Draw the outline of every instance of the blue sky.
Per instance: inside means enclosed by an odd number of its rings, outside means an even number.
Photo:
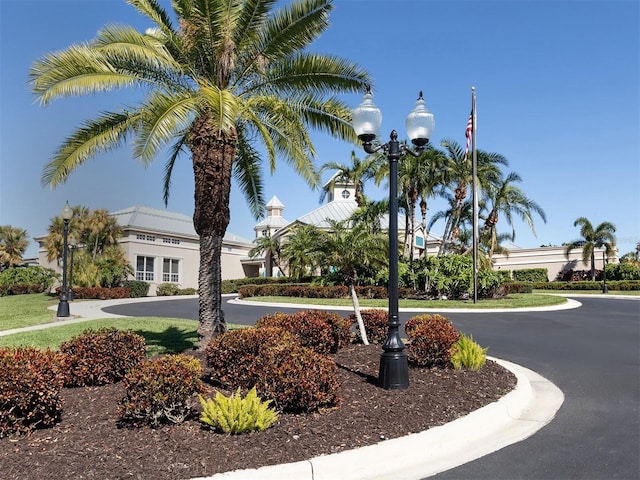
[[[511,163],[504,172],[516,171],[522,178],[521,189],[547,212],[547,224],[535,217],[536,237],[525,224],[516,223],[516,246],[558,245],[580,237],[573,221],[583,215],[595,225],[607,220],[616,225],[620,253],[632,251],[640,238],[640,4],[637,0],[491,1],[336,0],[330,27],[314,45],[312,50],[344,56],[368,69],[375,81],[375,101],[382,111],[384,139],[393,128],[404,138],[404,121],[421,89],[437,123],[432,140],[437,146],[444,137],[464,144],[464,130],[471,107],[471,86],[477,87],[477,144],[480,149],[504,155]],[[31,237],[45,233],[51,218],[59,213],[66,202],[115,211],[135,204],[164,209],[162,194],[163,157],[145,169],[134,160],[126,147],[87,162],[55,190],[40,185],[41,170],[61,141],[84,120],[127,103],[134,97],[120,93],[59,100],[44,108],[36,104],[27,84],[29,66],[39,56],[94,37],[101,25],[123,22],[143,30],[151,25],[123,0],[0,0],[0,224],[26,228]],[[319,206],[319,192],[310,190],[282,161],[273,176],[265,172],[265,200],[276,194],[285,206],[284,217],[290,221]],[[186,156],[175,169],[168,209],[188,215],[193,214],[193,182],[190,161]],[[314,134],[318,166],[329,161],[349,162],[352,149],[362,158],[365,154],[359,147]],[[232,192],[230,232],[252,240],[255,221],[248,212],[243,197]],[[429,201],[429,215],[447,207],[440,200]],[[383,198],[385,191],[368,185],[366,192],[373,198]],[[344,97],[353,108],[361,101],[361,94]],[[497,226],[500,232],[512,231],[502,218]],[[35,256],[38,248],[33,241],[26,255]],[[432,231],[440,235],[443,225],[437,224]],[[167,8],[170,0],[159,0]]]

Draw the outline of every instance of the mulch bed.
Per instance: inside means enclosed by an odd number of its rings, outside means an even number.
[[[384,390],[375,385],[380,355],[380,346],[351,345],[335,355],[342,389],[341,407],[313,414],[297,415],[281,415],[276,424],[265,432],[233,436],[206,430],[196,418],[177,425],[158,428],[118,428],[117,404],[124,394],[121,384],[87,388],[63,389],[64,409],[61,421],[52,428],[38,430],[27,436],[0,438],[0,477],[4,479],[152,479],[156,480],[193,478],[238,469],[293,462],[364,446],[428,429],[451,421],[496,400],[512,389],[516,383],[514,375],[490,360],[479,372],[459,371],[448,369],[409,369],[410,387],[406,390]]]

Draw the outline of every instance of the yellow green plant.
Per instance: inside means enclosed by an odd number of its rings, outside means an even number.
[[[213,399],[206,399],[200,395],[200,401],[203,408],[200,420],[211,427],[226,433],[237,434],[266,430],[278,420],[278,412],[270,406],[271,400],[263,401],[259,398],[254,386],[243,398],[239,388],[235,394],[226,397],[218,391]]]
[[[454,368],[457,369],[465,368],[472,371],[478,370],[486,363],[486,353],[489,348],[482,348],[479,344],[474,341],[472,336],[461,334],[461,335],[458,341],[454,343],[451,349],[451,362]]]

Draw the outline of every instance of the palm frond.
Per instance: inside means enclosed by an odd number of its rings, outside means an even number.
[[[180,136],[192,125],[199,108],[199,99],[187,93],[169,94],[154,92],[145,102],[140,109],[145,113],[135,133],[137,133],[134,144],[134,156],[140,159],[145,165],[151,162],[164,146],[175,136]]]
[[[120,87],[134,85],[139,79],[126,72],[119,71],[110,63],[105,55],[85,44],[80,45],[74,45],[63,51],[51,53],[36,61],[32,65],[29,74],[30,81],[33,91],[39,99],[41,104],[45,105],[55,98],[108,91]]]
[[[268,19],[260,33],[262,47],[260,51],[261,55],[269,59],[283,58],[307,47],[329,26],[329,12],[333,8],[331,0],[307,0],[287,5],[275,13]]]
[[[86,124],[65,140],[50,162],[45,166],[42,177],[42,184],[54,187],[65,181],[70,172],[90,158],[101,152],[107,151],[123,144],[126,139],[126,135],[134,129],[140,121],[140,115],[136,112],[125,112],[119,113],[105,113],[95,120],[86,121]]]
[[[163,200],[165,205],[167,207],[170,193],[171,179],[175,163],[179,155],[183,150],[183,148],[186,144],[187,139],[187,135],[185,134],[172,146],[170,158],[166,162],[164,170],[163,183]]]
[[[233,173],[255,219],[260,219],[264,212],[264,207],[263,186],[261,176],[261,159],[259,154],[246,139],[244,133],[240,130],[238,136],[236,159]]]

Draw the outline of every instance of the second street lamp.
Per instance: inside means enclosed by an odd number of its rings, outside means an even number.
[[[388,291],[389,301],[387,338],[383,344],[379,370],[378,386],[387,389],[405,389],[409,387],[407,354],[399,332],[398,281],[398,161],[403,155],[408,154],[417,157],[421,155],[435,126],[434,117],[427,109],[421,91],[414,109],[406,118],[406,127],[408,135],[416,150],[412,150],[399,142],[396,130],[391,131],[389,142],[375,146],[373,142],[377,136],[382,122],[382,115],[377,106],[373,103],[371,91],[368,87],[362,102],[352,113],[353,128],[361,141],[366,152],[372,154],[382,150],[386,155],[389,162],[390,187],[389,198],[389,278]]]
[[[69,240],[70,258],[69,273],[69,277],[68,300],[73,302],[73,274],[74,256],[74,252],[78,245],[77,240],[72,236]]]
[[[61,216],[64,222],[63,233],[63,248],[62,252],[63,256],[63,274],[61,294],[57,310],[57,317],[69,317],[70,315],[68,299],[67,282],[67,250],[68,248],[67,241],[69,229],[69,222],[73,215],[73,212],[67,201],[61,213]]]

